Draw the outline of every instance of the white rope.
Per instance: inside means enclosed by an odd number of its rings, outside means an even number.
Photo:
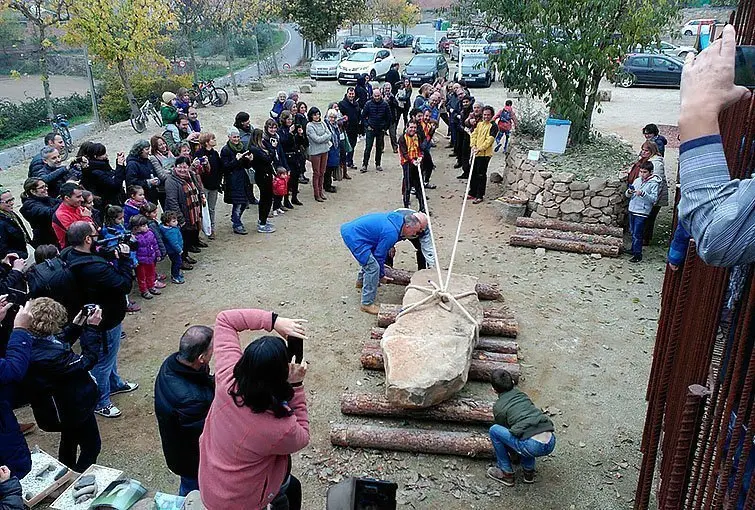
[[[443,292],[448,292],[448,288],[450,283],[451,277],[459,240],[469,191],[471,183],[472,173],[473,173],[476,153],[472,153],[469,175],[467,181],[460,215],[458,223],[450,261],[446,281],[442,288]]]
[[[431,222],[429,211],[423,176],[420,169],[421,162],[421,158],[419,158],[416,167],[419,179],[422,196],[428,222],[428,228],[430,235],[433,252],[435,259],[435,266],[438,278],[438,283],[441,284],[443,280],[439,262],[439,258]],[[411,179],[405,185],[411,187]]]

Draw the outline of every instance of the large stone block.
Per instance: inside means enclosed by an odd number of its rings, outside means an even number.
[[[569,191],[568,186],[566,183],[558,182],[556,182],[552,188],[554,192],[567,192]]]
[[[439,403],[455,395],[466,383],[472,352],[478,340],[478,330],[483,318],[483,309],[477,297],[473,295],[458,300],[476,322],[471,321],[455,305],[450,313],[435,303],[424,305],[400,317],[385,330],[381,343],[384,356],[386,379],[386,398],[395,405],[408,408],[428,407]],[[472,276],[453,274],[449,292],[455,294],[475,290],[478,279]],[[437,281],[436,270],[420,270],[412,275],[411,284],[424,287],[429,286],[428,280]],[[402,302],[404,307],[424,299],[428,294],[408,287]]]
[[[569,172],[562,172],[560,173],[556,173],[553,177],[554,181],[557,183],[571,183],[574,179],[574,174]]]
[[[578,222],[582,220],[582,216],[578,213],[567,213],[569,214],[564,214],[562,218],[560,218],[564,221]]]
[[[563,214],[567,214],[576,213],[581,213],[585,208],[585,204],[580,200],[576,200],[569,198],[563,202],[560,207]]]
[[[544,187],[545,181],[540,172],[536,171],[534,172],[533,173],[532,180],[532,184],[533,184],[542,188]]]
[[[601,208],[605,207],[609,205],[609,200],[607,197],[599,196],[595,196],[597,197],[592,197],[591,201],[591,205],[592,207]]]
[[[530,171],[524,171],[521,176],[521,180],[525,181],[526,183],[530,183],[532,180],[532,172]]]
[[[587,183],[579,181],[574,181],[569,184],[569,189],[572,191],[584,191],[586,190],[590,187]]]
[[[596,177],[589,181],[588,185],[590,190],[595,191],[602,191],[606,186],[607,182],[606,178]]]
[[[551,179],[553,178],[547,178],[545,181],[544,185],[544,189],[548,190],[552,190],[554,187],[555,182]]]
[[[258,81],[251,81],[248,85],[249,90],[254,91],[263,91],[266,89],[265,88],[262,82]]]
[[[312,86],[308,84],[302,84],[300,87],[300,92],[303,93],[312,93]]]
[[[530,183],[531,184],[527,184],[525,191],[529,194],[533,196],[534,196],[541,192],[542,188]]]
[[[588,207],[589,208],[585,208],[582,212],[583,215],[587,217],[596,218],[600,217],[602,215],[602,211],[594,208]]]

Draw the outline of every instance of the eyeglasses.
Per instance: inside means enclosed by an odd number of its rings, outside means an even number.
[[[9,198],[11,199],[4,200],[0,200],[0,203],[5,204],[7,204],[14,203],[15,199],[16,198]]]

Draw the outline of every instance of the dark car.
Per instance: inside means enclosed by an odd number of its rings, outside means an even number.
[[[414,39],[414,35],[406,33],[405,34],[401,34],[393,38],[394,47],[401,48],[408,47],[412,46]]]
[[[344,40],[343,44],[343,48],[347,50],[351,49],[351,46],[356,42],[364,42],[369,40],[370,39],[364,36],[347,36]]]
[[[488,88],[495,79],[495,74],[492,69],[491,63],[488,55],[483,53],[474,53],[472,54],[463,54],[461,60],[461,77],[458,71],[454,74],[454,81],[458,81],[462,78],[468,86],[476,85],[480,85]]]
[[[393,39],[389,36],[376,35],[374,39],[374,47],[378,48],[382,47],[383,48],[394,49],[394,43]]]
[[[637,85],[679,86],[683,63],[675,58],[662,55],[642,53],[644,54],[630,54],[624,61],[616,77],[616,83],[625,88]]]
[[[407,78],[414,84],[432,83],[439,77],[448,78],[449,69],[447,61],[443,55],[436,53],[423,53],[414,56],[406,65],[401,78]]]

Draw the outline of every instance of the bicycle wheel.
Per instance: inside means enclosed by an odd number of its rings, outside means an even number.
[[[200,92],[199,98],[201,99],[201,104],[206,107],[213,103],[213,95],[212,91],[207,89],[208,88],[203,88]]]
[[[154,108],[152,108],[149,113],[150,116],[155,123],[158,127],[163,127],[163,124],[161,116]]]
[[[213,90],[213,97],[212,104],[217,107],[224,106],[228,101],[228,94],[225,89],[216,86]]]
[[[147,120],[145,115],[141,111],[137,114],[132,114],[130,121],[133,129],[138,133],[142,133],[146,130],[146,126]]]
[[[72,137],[68,128],[64,126],[59,126],[58,131],[63,139],[64,143],[64,148],[60,155],[62,161],[66,160],[71,152],[73,151],[73,146]]]

